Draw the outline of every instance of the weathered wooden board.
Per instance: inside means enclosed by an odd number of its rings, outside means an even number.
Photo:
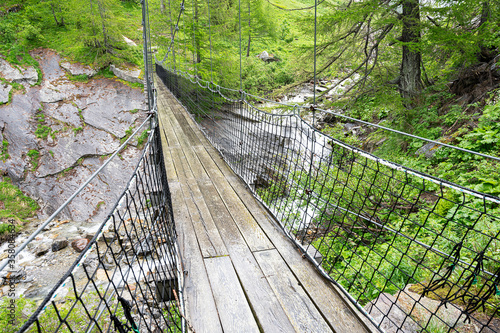
[[[197,153],[197,155],[211,179],[227,208],[245,239],[248,245],[252,251],[258,251],[272,248],[274,247],[246,207],[223,176],[219,169],[205,149],[204,147],[195,147],[193,148]]]
[[[192,174],[188,167],[188,165],[181,149],[179,148],[172,148],[172,157],[177,168],[179,170],[178,175],[185,202],[191,217],[192,222],[203,257],[214,257],[228,254],[218,230],[213,220],[208,207],[194,179],[188,182],[188,178],[192,178]]]
[[[204,196],[207,203],[211,208],[211,212],[225,243],[249,301],[261,326],[265,332],[290,332],[294,329],[264,276],[249,248],[240,232],[223,203],[213,184],[207,183],[199,186]]]
[[[332,332],[332,330],[324,319],[319,311],[303,289],[300,283],[295,277],[287,266],[283,259],[277,251],[273,250],[262,251],[254,253],[257,260],[266,277],[295,328],[296,332]]]
[[[258,333],[259,329],[238,279],[237,275],[229,257],[225,256],[224,257],[210,258],[204,259],[211,285],[222,327],[225,332],[253,332]]]
[[[178,230],[180,250],[182,254],[184,275],[184,298],[186,313],[189,323],[197,333],[204,332],[210,333],[215,332],[223,332],[222,327],[218,318],[218,314],[202,256],[198,246],[194,230],[191,223],[190,215],[188,211],[187,206],[183,204],[182,191],[179,183],[171,182],[170,185],[172,196],[174,216]]]

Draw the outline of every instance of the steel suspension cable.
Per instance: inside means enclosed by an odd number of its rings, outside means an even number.
[[[188,46],[187,29],[187,22],[186,24],[187,18],[185,14],[184,17],[186,17],[186,19],[183,19],[183,25],[184,33],[183,31],[184,41],[184,42],[185,61],[186,61],[185,67],[184,67],[186,72],[190,71],[189,70],[189,66],[188,49],[187,44]],[[186,10],[184,4],[182,5],[181,6],[181,11],[185,12]]]
[[[194,74],[197,79],[197,59],[198,53],[197,55],[196,40],[196,27],[197,9],[197,5],[195,0],[193,3],[193,23],[192,27],[193,31],[193,50],[192,54],[193,60],[193,64]]]
[[[314,13],[314,60],[313,58],[314,66],[314,80],[313,85],[314,83],[313,90],[313,106],[314,104],[313,113],[313,127],[315,127],[316,99],[316,74],[317,68],[316,70],[317,56],[317,4],[317,0],[315,0]]]
[[[210,72],[211,82],[213,82],[213,69],[212,50],[212,46],[211,31],[210,6],[210,0],[207,0],[208,16],[209,30],[209,34],[210,52]]]
[[[240,89],[243,93],[242,76],[242,43],[241,24],[241,0],[239,0],[239,55],[240,69],[239,73],[240,79]],[[242,98],[243,100],[243,96],[241,96]]]

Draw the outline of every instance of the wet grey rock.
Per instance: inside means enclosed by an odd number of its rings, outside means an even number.
[[[87,66],[77,63],[72,63],[65,61],[60,63],[60,66],[67,71],[72,75],[76,76],[79,75],[86,75],[90,78],[95,75],[97,71],[89,66]]]
[[[124,188],[130,177],[139,157],[140,151],[132,146],[121,153],[122,159],[115,157],[102,172],[99,177],[95,178],[87,190],[78,195],[67,208],[63,210],[60,216],[76,221],[102,221],[106,218],[108,211],[118,198],[121,192],[117,189]],[[43,198],[44,205],[42,209],[43,216],[47,216],[53,213],[80,185],[84,181],[90,177],[93,172],[102,165],[103,161],[100,157],[86,157],[82,163],[63,175],[57,174],[40,178],[30,173],[20,185],[21,189],[34,198]]]
[[[39,63],[43,76],[44,81],[54,82],[61,78],[65,78],[65,71],[61,68],[59,63],[61,59],[59,55],[55,52],[51,50],[43,49],[38,49],[31,52],[31,54]]]
[[[38,81],[38,73],[34,67],[28,67],[28,68],[22,71],[23,78],[17,83],[26,83],[32,86],[33,85],[35,85]]]
[[[8,84],[4,84],[0,82],[0,104],[3,104],[8,102],[9,100],[9,94],[12,89],[12,86]]]
[[[38,257],[42,256],[49,252],[49,251],[51,248],[47,243],[43,243],[41,244],[35,248],[35,256]]]
[[[5,60],[1,58],[0,59],[0,75],[7,80],[11,82],[14,80],[18,80],[22,78],[22,75],[20,71],[16,68],[11,65]]]
[[[57,239],[55,240],[54,240],[51,246],[52,252],[57,252],[67,247],[68,245],[68,240],[66,239]]]
[[[119,138],[125,136],[125,131],[140,124],[146,116],[141,110],[147,109],[144,93],[139,89],[134,89],[116,80],[104,79],[94,79],[89,83],[68,81],[66,71],[60,66],[61,58],[52,50],[38,49],[30,53],[39,63],[44,78],[40,86],[27,86],[25,94],[13,94],[11,103],[0,105],[0,139],[9,141],[8,151],[10,158],[6,160],[0,160],[0,173],[7,173],[21,190],[39,202],[41,207],[38,217],[42,219],[53,213],[105,160],[103,156],[113,152],[120,144]],[[133,147],[129,147],[121,153],[122,159],[117,158],[106,167],[100,176],[58,216],[62,219],[68,218],[78,221],[103,220],[128,181],[141,152]],[[19,78],[24,74],[1,59],[0,64],[0,75],[4,75],[2,71],[7,71],[12,79]],[[37,138],[34,133],[39,125],[48,126],[54,135],[44,138]],[[26,154],[32,149],[41,153],[37,169],[33,171],[31,160]],[[42,113],[46,116],[42,124],[35,119],[36,113]]]
[[[119,68],[112,64],[110,66],[110,70],[119,78],[128,82],[144,84],[144,80],[140,78],[141,70],[137,68],[132,69],[126,68]]]
[[[40,101],[44,103],[52,103],[67,100],[74,95],[78,94],[78,89],[74,84],[70,83],[59,83],[57,86],[46,80],[42,85],[40,92]]]

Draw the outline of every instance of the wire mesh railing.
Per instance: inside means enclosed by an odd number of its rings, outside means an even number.
[[[139,162],[127,186],[110,214],[97,231],[95,235],[65,275],[53,288],[39,306],[23,324],[18,332],[183,332],[182,303],[180,266],[176,242],[176,234],[172,211],[170,196],[163,159],[160,135],[156,122],[153,122],[149,138]],[[17,326],[31,310],[27,308],[17,308],[26,315],[18,315],[13,318],[12,327]],[[21,299],[14,307],[25,306]],[[4,284],[16,283],[16,281],[4,281]]]
[[[321,133],[302,119],[303,107],[282,105],[274,113],[263,111],[263,104],[253,96],[251,104],[244,92],[224,88],[179,71],[173,72],[157,64],[157,74],[176,97],[186,108],[212,143],[257,196],[277,218],[285,231],[315,264],[322,273],[340,286],[354,303],[369,315],[380,330],[408,332],[463,332],[475,329],[485,332],[499,332],[500,270],[500,198],[474,191],[387,161]]]

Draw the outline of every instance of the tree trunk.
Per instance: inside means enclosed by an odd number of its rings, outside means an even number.
[[[480,47],[480,51],[477,56],[477,60],[480,62],[488,62],[492,60],[497,54],[494,48],[491,48],[485,45],[483,40],[481,41],[479,47]],[[489,1],[484,1],[482,4],[482,10],[478,29],[481,31],[484,27],[486,23],[490,20],[491,14],[491,10]]]
[[[103,35],[103,42],[105,50],[105,52],[109,52],[110,50],[106,25],[106,10],[103,3],[99,0],[97,1],[99,13],[101,19],[101,23]]]
[[[196,29],[195,32],[194,39],[196,52],[197,56],[196,63],[201,63],[201,52],[200,41],[197,35],[196,34]],[[194,1],[194,5],[195,15],[194,19],[195,21],[195,29],[200,26],[199,25],[198,8],[198,1]]]
[[[400,77],[399,90],[405,106],[410,109],[415,107],[418,103],[418,98],[422,89],[421,74],[421,53],[418,49],[418,45],[420,41],[420,19],[419,0],[403,0],[402,4],[403,8],[402,19],[403,23],[402,36],[403,47],[402,48],[402,56],[400,72]]]
[[[165,7],[164,0],[161,0],[160,3],[160,10],[163,15],[165,11]]]

